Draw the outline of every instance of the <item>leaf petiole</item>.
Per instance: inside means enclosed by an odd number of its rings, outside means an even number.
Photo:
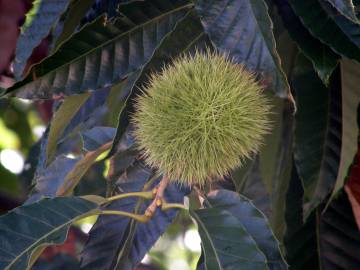
[[[127,212],[123,211],[111,210],[103,210],[99,213],[97,214],[102,215],[115,215],[128,217],[133,219],[139,222],[144,223],[148,222],[149,220],[149,218],[148,217],[144,215],[140,215]]]
[[[109,202],[121,199],[132,197],[138,197],[146,199],[152,199],[154,198],[154,194],[153,191],[144,191],[142,192],[133,192],[116,195],[108,198],[106,198],[106,203]]]
[[[182,209],[187,210],[187,207],[185,205],[177,203],[168,203],[164,200],[163,199],[161,206],[161,210],[164,211],[176,208],[177,209]]]

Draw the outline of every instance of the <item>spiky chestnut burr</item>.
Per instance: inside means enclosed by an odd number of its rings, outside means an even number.
[[[152,75],[149,83],[135,101],[135,112],[132,117],[132,121],[135,127],[134,134],[139,148],[142,152],[146,162],[164,174],[172,181],[177,181],[191,185],[197,184],[201,186],[227,174],[230,170],[240,165],[245,158],[250,158],[259,148],[263,141],[264,135],[269,132],[270,126],[269,114],[270,108],[268,99],[264,96],[262,87],[257,83],[254,75],[247,71],[242,65],[234,64],[229,57],[208,51],[204,53],[196,52],[194,56],[185,55],[177,59],[170,65],[163,68],[162,72]]]

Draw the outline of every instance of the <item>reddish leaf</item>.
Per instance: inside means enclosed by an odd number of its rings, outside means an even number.
[[[58,245],[50,246],[46,248],[41,256],[41,258],[51,261],[53,257],[60,253],[67,254],[73,257],[77,257],[77,255],[79,251],[79,247],[82,248],[86,241],[87,237],[81,230],[75,227],[71,227],[68,233],[68,235],[66,241],[62,244]]]
[[[15,49],[17,37],[19,32],[19,28],[18,26],[25,13],[25,6],[22,0],[0,0],[0,31],[1,35],[0,50],[0,74],[7,69]]]
[[[345,190],[347,194],[352,207],[352,208],[356,222],[359,229],[360,231],[360,135],[359,137],[359,143],[358,150],[354,158],[354,160],[348,175],[348,180],[345,186]]]

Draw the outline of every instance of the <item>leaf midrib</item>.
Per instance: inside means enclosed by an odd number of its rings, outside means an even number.
[[[222,269],[220,260],[217,254],[216,249],[210,236],[207,230],[206,231],[206,227],[203,223],[199,217],[196,212],[192,212],[195,214],[196,218],[196,219],[198,223],[202,228],[206,235],[209,241],[215,255],[215,257],[219,267],[219,269]],[[206,254],[204,251],[204,255],[206,259]],[[207,270],[207,267],[205,263],[205,267]]]
[[[116,40],[131,33],[136,31],[140,28],[142,28],[149,24],[150,24],[164,17],[172,14],[183,9],[189,8],[194,6],[193,2],[187,4],[171,10],[153,18],[126,31],[114,37],[84,53],[78,56],[72,60],[57,67],[38,77],[37,79],[40,79],[44,77],[50,73],[56,72],[58,70],[64,67],[72,64],[87,55],[89,55],[100,48],[104,47],[112,43]],[[45,58],[44,61],[45,61],[50,58]]]

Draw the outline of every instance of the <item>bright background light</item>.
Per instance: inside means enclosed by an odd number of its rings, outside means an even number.
[[[24,165],[24,159],[22,155],[18,151],[11,149],[5,149],[0,152],[0,161],[3,166],[10,171],[15,174],[18,174],[22,172]]]
[[[201,252],[201,239],[197,230],[193,229],[189,229],[185,234],[184,239],[185,246],[194,252]]]

